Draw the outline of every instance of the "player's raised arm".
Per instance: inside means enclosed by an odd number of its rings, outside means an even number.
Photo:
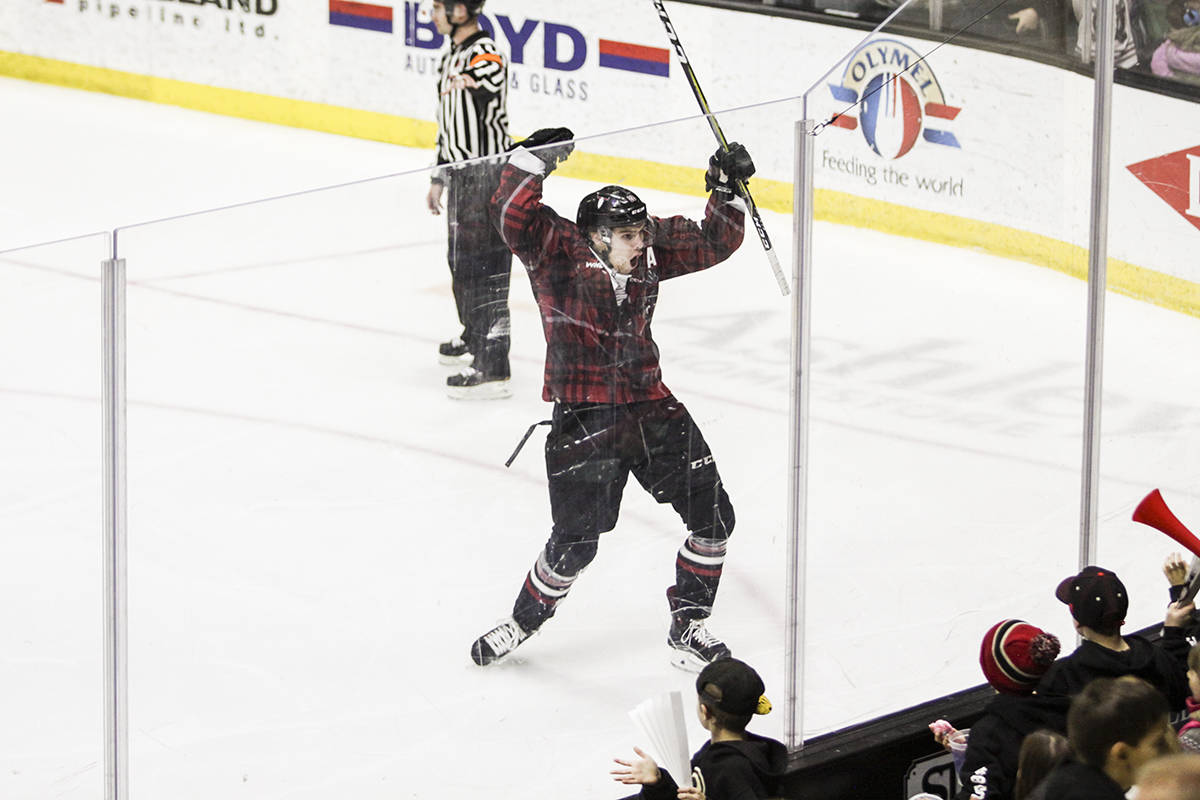
[[[573,132],[565,127],[540,129],[514,146],[501,176],[500,182],[491,200],[492,219],[508,247],[532,270],[537,267],[540,242],[544,240],[546,227],[556,224],[560,218],[542,204],[542,182],[574,149]]]
[[[655,249],[658,255],[660,273],[663,280],[709,268],[726,260],[740,247],[744,239],[746,210],[741,194],[749,177],[754,174],[755,168],[750,155],[742,145],[734,143],[727,149],[718,149],[710,159],[704,182],[710,195],[701,224],[680,215],[660,220],[655,239]]]

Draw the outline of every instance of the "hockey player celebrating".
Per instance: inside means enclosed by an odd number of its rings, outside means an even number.
[[[472,659],[482,667],[510,653],[548,620],[597,551],[599,535],[614,528],[629,473],[660,503],[670,503],[689,529],[676,561],[676,582],[666,591],[671,618],[668,639],[674,665],[695,671],[731,652],[707,627],[735,517],[709,447],[687,410],[663,383],[651,323],[660,281],[705,269],[726,260],[743,242],[745,206],[732,186],[753,174],[754,166],[744,147],[736,144],[712,157],[705,182],[711,192],[701,224],[680,216],[654,218],[632,190],[609,185],[582,198],[575,221],[564,219],[542,203],[542,179],[573,151],[571,130],[555,128],[538,130],[512,152],[491,202],[493,217],[507,245],[527,267],[547,341],[543,399],[555,403],[545,451],[553,525],[550,537],[527,575],[510,617],[479,638],[472,647]]]

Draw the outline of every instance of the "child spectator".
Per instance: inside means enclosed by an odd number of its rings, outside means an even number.
[[[1169,29],[1163,41],[1151,56],[1151,70],[1156,75],[1200,84],[1200,0],[1172,0],[1167,6],[1166,19]]]
[[[1187,679],[1191,695],[1186,700],[1186,707],[1190,716],[1178,733],[1179,742],[1183,750],[1189,752],[1200,752],[1200,645],[1195,645],[1190,649],[1187,659]]]
[[[1069,742],[1063,734],[1051,730],[1041,729],[1026,736],[1020,747],[1015,785],[1013,793],[1013,800],[1033,800],[1036,796],[1035,791],[1049,773],[1062,763],[1069,753]]]
[[[971,727],[961,773],[963,786],[958,795],[959,800],[1011,800],[1019,767],[1019,755],[1023,740],[1034,731],[1045,728],[1065,732],[1069,699],[1062,697],[1043,697],[1033,693],[1037,681],[1057,658],[1060,648],[1058,638],[1021,620],[1009,619],[996,623],[984,634],[980,650],[980,664],[987,681],[998,692],[986,708],[983,716]]]
[[[1067,725],[1073,756],[1051,772],[1040,789],[1047,800],[1123,800],[1140,768],[1158,756],[1178,751],[1178,745],[1168,719],[1168,708],[1160,692],[1144,680],[1130,676],[1118,678],[1099,678],[1088,684],[1071,702]]]
[[[1129,603],[1125,587],[1114,572],[1100,567],[1088,566],[1077,575],[1064,579],[1057,588],[1055,597],[1069,606],[1077,631],[1084,641],[1073,653],[1054,664],[1038,683],[1038,693],[1044,695],[1075,696],[1094,678],[1133,675],[1144,679],[1161,692],[1172,708],[1182,708],[1189,693],[1186,676],[1186,661],[1188,645],[1183,628],[1189,622],[1194,605],[1170,604],[1168,608],[1160,642],[1153,644],[1145,638],[1135,635],[1122,636],[1121,631]]]
[[[618,783],[643,785],[639,797],[649,800],[705,800],[745,800],[778,796],[787,766],[787,750],[780,741],[747,732],[745,728],[754,714],[768,714],[772,706],[764,695],[764,684],[754,669],[738,659],[724,658],[711,663],[702,670],[696,681],[698,700],[697,712],[702,725],[710,734],[710,740],[693,755],[691,762],[696,785],[680,788],[675,778],[637,747],[633,748],[638,757],[634,760],[613,759],[620,767],[611,772]]]

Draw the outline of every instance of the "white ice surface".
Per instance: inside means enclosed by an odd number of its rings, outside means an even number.
[[[470,641],[506,613],[550,526],[538,432],[510,470],[502,464],[526,426],[549,415],[540,395],[543,337],[525,278],[513,272],[513,399],[468,405],[446,399],[433,347],[455,330],[444,257],[444,222],[423,210],[425,175],[354,182],[425,166],[429,153],[1,79],[6,116],[0,250],[338,183],[342,189],[119,231],[118,248],[128,267],[129,563],[131,798],[211,798],[621,796],[606,771],[637,742],[627,711],[652,694],[676,689],[692,697],[691,677],[666,665],[664,592],[683,533],[676,517],[630,482],[619,524],[554,620],[507,661],[482,671],[466,657]],[[810,736],[980,682],[975,653],[981,631],[1006,615],[1028,618],[1072,642],[1066,613],[1049,592],[1076,562],[1084,333],[1083,283],[1036,267],[863,231],[818,224],[808,566],[804,732]],[[0,797],[97,797],[101,779],[99,265],[111,246],[104,235],[0,254],[0,686],[5,690]],[[789,303],[780,298],[757,243],[751,239],[727,265],[664,286],[655,322],[666,379],[705,430],[738,514],[712,628],[762,672],[777,710],[753,729],[783,737]],[[1127,520],[1134,502],[1158,485],[1182,519],[1200,522],[1197,320],[1110,295],[1100,561],[1122,573],[1134,599],[1130,623],[1148,625],[1162,610],[1158,565],[1172,544]],[[554,176],[546,187],[554,206],[567,210],[591,185]],[[654,212],[700,214],[699,199],[644,192]],[[790,219],[765,215],[787,263]],[[693,748],[704,733],[689,717]]]

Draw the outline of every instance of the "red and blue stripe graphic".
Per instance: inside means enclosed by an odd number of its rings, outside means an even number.
[[[669,77],[669,51],[665,49],[645,46],[600,38],[599,43],[599,66],[665,77]]]
[[[953,133],[943,130],[933,129],[926,126],[923,131],[923,138],[930,143],[960,148],[961,146]],[[960,108],[931,102],[927,102],[924,108],[926,117],[942,119],[949,121],[953,121],[961,110]]]
[[[928,101],[921,108],[914,92],[905,82],[897,94],[896,87],[888,87],[887,91],[881,92],[881,82],[878,77],[869,83],[864,94],[868,95],[861,105],[863,131],[874,152],[896,159],[908,152],[915,142],[914,137],[919,127],[922,140],[932,144],[962,148],[956,136],[950,131],[928,127],[923,119],[937,119],[953,121],[960,112],[961,108]],[[896,118],[899,137],[892,145],[890,154],[880,150],[880,121],[885,118]],[[854,89],[829,83],[829,88],[835,100],[848,104],[858,103],[858,94]],[[848,130],[858,130],[861,121],[852,114],[843,112],[830,120],[831,125]],[[885,73],[885,80],[896,84],[898,77]]]
[[[329,0],[329,24],[358,28],[387,33],[393,33],[393,9],[388,6],[383,6],[347,0]]]

